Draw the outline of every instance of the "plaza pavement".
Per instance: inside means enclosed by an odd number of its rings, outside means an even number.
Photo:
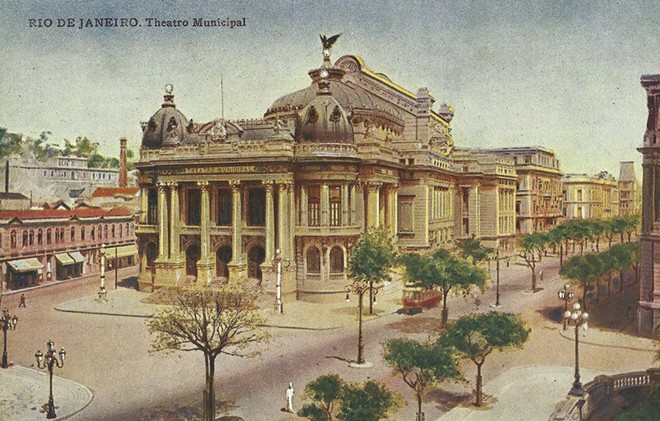
[[[573,371],[564,367],[523,365],[511,369],[484,383],[487,409],[478,409],[473,406],[458,406],[440,417],[436,421],[534,420],[547,420],[559,402],[565,398],[573,379]],[[39,420],[45,418],[43,407],[48,398],[48,378],[44,371],[12,365],[9,369],[0,370],[0,419],[5,420]],[[314,304],[297,301],[283,304],[284,314],[275,312],[275,307],[263,311],[268,321],[265,326],[273,328],[324,330],[334,329],[355,323],[356,304],[353,296],[351,303]],[[108,315],[120,317],[150,317],[163,306],[144,303],[148,294],[127,288],[122,288],[108,291],[107,302],[100,302],[96,296],[88,296],[57,304],[56,311],[84,314],[90,317],[97,315]],[[84,409],[92,401],[92,393],[85,386],[54,375],[54,398],[57,409],[58,419],[65,419]],[[582,343],[617,351],[653,351],[653,341],[631,336],[623,337],[614,332],[591,329],[587,337],[580,339]],[[377,313],[370,317],[367,304],[363,312],[365,321],[396,312],[399,308],[400,289],[394,288],[381,294],[381,299],[376,305]],[[565,340],[567,348],[572,348],[572,331],[555,330],[557,338]],[[583,384],[589,381],[596,375],[608,372],[607,367],[602,367],[602,372],[581,371]],[[282,420],[298,419],[294,414],[283,415]]]

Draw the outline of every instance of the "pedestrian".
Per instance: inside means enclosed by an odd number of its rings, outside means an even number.
[[[286,392],[286,396],[287,412],[294,413],[293,404],[294,389],[292,383],[290,382]]]
[[[539,272],[539,277],[542,282],[543,280],[543,272],[542,268]]]
[[[19,308],[22,307],[26,308],[26,302],[24,293],[22,293],[20,297]]]
[[[474,298],[474,302],[477,312],[479,309],[480,304],[481,306],[481,301],[479,297],[477,292],[474,292],[473,296]]]

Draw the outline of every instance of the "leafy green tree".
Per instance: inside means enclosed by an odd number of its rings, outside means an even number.
[[[313,400],[313,403],[304,405],[302,409],[298,411],[297,415],[313,421],[332,421],[334,413],[341,403],[341,397],[343,388],[345,384],[343,380],[336,374],[329,374],[320,376],[305,386],[304,395]]]
[[[520,256],[524,259],[526,263],[531,270],[531,288],[533,292],[537,292],[536,277],[536,264],[542,260],[541,254],[546,244],[546,237],[540,233],[529,233],[531,234],[526,234],[520,237],[519,241],[519,245],[523,252]]]
[[[587,220],[588,227],[589,233],[589,237],[593,239],[596,247],[596,252],[600,252],[599,247],[600,239],[605,235],[606,229],[606,225],[603,220],[596,219],[591,220]]]
[[[606,252],[607,259],[611,261],[611,264],[614,270],[618,271],[619,275],[619,292],[622,292],[624,280],[624,271],[628,269],[632,266],[632,258],[630,248],[625,244],[616,244]]]
[[[336,416],[337,420],[348,421],[378,421],[386,417],[389,412],[394,410],[400,406],[400,399],[397,394],[391,391],[384,385],[378,382],[372,381],[368,381],[363,384],[351,383],[344,386],[342,393],[342,404]]]
[[[381,227],[377,229],[371,230],[364,234],[352,250],[349,266],[349,274],[355,281],[375,283],[389,279],[389,271],[395,261],[396,251],[385,229]]]
[[[253,357],[259,353],[251,346],[266,340],[268,336],[257,327],[265,322],[257,311],[256,304],[257,292],[234,285],[229,285],[218,289],[207,287],[184,288],[180,287],[171,288],[177,300],[177,305],[161,310],[147,322],[150,333],[155,335],[152,345],[152,351],[172,352],[177,351],[199,351],[204,354],[206,379],[203,403],[205,421],[215,421],[215,391],[214,384],[215,360],[219,354],[244,357]]]
[[[626,230],[628,223],[625,217],[619,217],[611,219],[611,230],[614,235],[618,234],[620,237],[620,242],[623,243],[624,241],[624,234]]]
[[[589,289],[594,282],[603,275],[603,270],[602,261],[597,255],[589,253],[585,255],[580,255],[574,256],[566,262],[559,272],[560,275],[572,280],[576,282],[582,289],[582,303],[585,312],[587,308],[586,296]]]
[[[632,242],[631,241],[632,234],[636,232],[639,227],[641,223],[641,218],[637,215],[632,215],[625,218],[624,232],[626,233],[628,238],[628,242]]]
[[[431,341],[421,342],[404,338],[394,338],[386,341],[382,344],[384,358],[396,374],[400,375],[405,383],[414,391],[418,405],[418,421],[421,419],[423,398],[430,389],[437,387],[440,383],[451,380],[458,380],[462,378],[456,360],[456,356],[450,348],[441,347]]]
[[[416,286],[431,289],[439,288],[443,296],[443,306],[441,322],[442,327],[446,326],[448,318],[448,311],[447,300],[449,292],[461,293],[465,295],[474,287],[483,289],[487,281],[487,275],[485,270],[474,265],[464,259],[452,255],[445,250],[440,249],[428,256],[422,256],[416,253],[408,253],[400,258],[400,262],[404,265],[407,279]]]
[[[442,347],[451,346],[464,357],[470,359],[477,366],[476,389],[476,406],[482,406],[482,367],[487,356],[495,350],[501,351],[506,348],[511,347],[521,348],[528,338],[530,330],[520,316],[515,314],[498,312],[491,312],[479,314],[472,314],[461,317],[451,324],[438,340],[438,345]]]
[[[553,249],[559,246],[560,267],[563,265],[563,260],[565,252],[567,252],[567,244],[564,248],[564,243],[568,241],[567,228],[565,224],[560,224],[553,227],[547,234],[547,240],[550,245],[552,245]]]
[[[22,152],[23,146],[23,136],[20,134],[9,132],[7,129],[3,128],[0,131],[0,157],[7,157],[13,154],[17,154]]]
[[[493,252],[493,249],[486,247],[481,244],[480,240],[473,236],[467,239],[459,241],[458,244],[460,248],[462,257],[466,259],[471,258],[474,264],[478,264],[479,262],[487,260]]]

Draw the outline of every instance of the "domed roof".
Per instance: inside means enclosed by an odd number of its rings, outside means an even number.
[[[330,93],[326,88],[320,91],[316,97],[304,108],[296,125],[295,136],[296,141],[302,143],[313,143],[354,144],[354,137],[353,128],[347,113],[337,100]]]
[[[177,110],[173,101],[174,95],[172,95],[173,85],[167,85],[162,106],[147,122],[142,124],[143,132],[142,147],[151,149],[178,145],[182,143],[187,143],[189,122],[181,111]]]
[[[380,111],[388,114],[398,120],[402,119],[401,112],[391,103],[372,94],[361,87],[348,81],[339,80],[332,83],[332,94],[337,101],[344,109],[352,111],[356,109]],[[271,114],[300,110],[316,97],[317,88],[314,80],[309,87],[286,95],[276,100],[268,110],[265,115],[267,117]]]

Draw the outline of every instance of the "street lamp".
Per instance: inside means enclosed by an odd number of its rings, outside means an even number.
[[[568,313],[568,302],[574,298],[574,293],[570,290],[571,284],[565,284],[562,289],[558,291],[558,298],[564,301],[564,314]],[[568,320],[566,316],[563,319],[563,330],[567,329]]]
[[[101,244],[100,253],[100,289],[98,293],[99,299],[103,302],[107,301],[107,292],[105,288],[105,265],[106,261],[105,248],[105,244]]]
[[[276,302],[279,314],[283,314],[282,288],[281,283],[282,257],[281,256],[281,250],[278,248],[275,253],[275,258],[274,256],[273,262],[276,267]]]
[[[362,329],[363,298],[366,291],[370,290],[370,308],[372,303],[376,301],[375,298],[379,290],[373,288],[373,282],[365,281],[354,281],[352,284],[345,287],[346,295],[346,302],[350,302],[350,293],[355,293],[358,297],[359,320],[358,333],[358,351],[357,364],[364,364],[363,351],[364,347]]]
[[[57,359],[57,353],[53,341],[49,340],[47,343],[47,351],[45,355],[45,362],[44,359],[44,355],[40,350],[35,353],[35,357],[37,362],[37,367],[42,369],[47,368],[49,372],[49,387],[50,391],[46,418],[51,419],[56,418],[55,407],[54,405],[52,381],[53,375],[53,368],[55,365],[59,368],[63,368],[66,352],[63,347],[62,347],[59,353],[60,360]]]
[[[587,321],[588,317],[588,313],[580,311],[580,304],[576,302],[573,305],[573,311],[565,311],[564,317],[568,323],[573,322],[575,325],[575,369],[573,386],[569,392],[570,395],[577,396],[585,396],[585,391],[580,383],[579,362],[579,339],[578,332],[581,325],[586,333],[588,326]]]
[[[2,328],[4,335],[4,342],[1,368],[8,368],[7,343],[7,330],[12,330],[16,329],[18,319],[15,315],[11,317],[7,308],[4,308],[0,321],[2,324]]]
[[[506,260],[507,267],[509,267],[510,256],[500,257],[499,254],[499,248],[496,248],[496,254],[494,259],[496,262],[496,300],[495,305],[491,304],[491,307],[497,307],[497,308],[501,307],[500,302],[500,260]]]

